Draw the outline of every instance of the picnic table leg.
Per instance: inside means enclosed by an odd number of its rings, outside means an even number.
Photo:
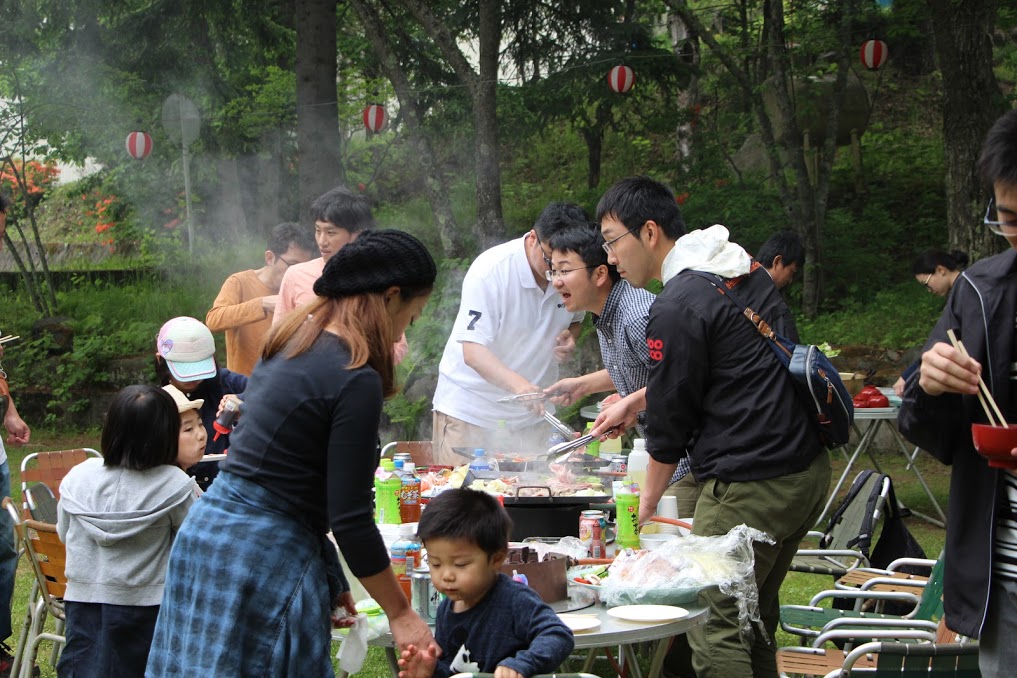
[[[627,669],[628,676],[631,678],[643,678],[636,656],[634,644],[628,644],[621,647],[621,653],[625,659],[625,666]]]
[[[652,655],[652,660],[646,678],[657,678],[661,675],[663,664],[668,652],[672,639],[670,638],[665,638],[658,641]]]
[[[385,654],[393,677],[398,678],[399,670],[396,651],[394,647],[385,647]]]
[[[591,673],[592,669],[599,648],[590,648],[588,651],[581,670],[582,673]]]

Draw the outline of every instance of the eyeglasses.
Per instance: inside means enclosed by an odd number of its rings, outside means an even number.
[[[984,225],[988,226],[992,232],[998,235],[1015,235],[1015,232],[1004,232],[1002,228],[1017,229],[1017,220],[1002,221],[998,220],[998,214],[996,208],[995,200],[994,198],[989,201],[983,221]]]
[[[553,281],[554,278],[563,278],[574,271],[592,269],[598,267],[595,265],[593,266],[589,266],[572,269],[560,269],[562,270],[549,269],[545,272],[545,276],[548,281]]]
[[[287,268],[300,262],[291,262],[287,260],[283,257],[282,256],[278,256],[275,258],[279,261],[282,261],[285,265],[286,263]]]
[[[922,285],[930,290],[929,283],[931,279],[931,278],[934,274],[934,271],[932,274],[931,272],[923,283],[922,281]]]
[[[615,238],[602,244],[603,251],[609,255],[613,252],[614,244],[619,240],[627,235],[633,233],[645,224],[641,224],[637,226],[629,229],[626,232]]]

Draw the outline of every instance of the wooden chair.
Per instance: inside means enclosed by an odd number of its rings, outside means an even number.
[[[928,580],[937,560],[912,558],[900,558],[890,563],[886,569],[859,567],[851,570],[836,581],[835,588],[849,590],[858,590],[862,589],[874,591],[892,592],[913,591],[915,582],[924,584]],[[918,574],[900,571],[902,567],[920,568],[929,572]]]
[[[56,650],[67,641],[61,632],[65,620],[64,607],[62,599],[66,590],[67,580],[64,572],[66,557],[64,545],[57,535],[56,525],[30,520],[23,520],[13,501],[8,497],[3,500],[3,508],[8,511],[14,521],[17,538],[22,542],[31,564],[35,579],[27,607],[25,624],[20,636],[11,673],[22,678],[31,678],[39,645],[45,640],[54,641]],[[46,620],[51,615],[58,623],[56,634],[44,631]],[[53,663],[58,655],[54,652]]]
[[[21,465],[21,473],[23,504],[22,509],[26,512],[30,509],[26,495],[31,484],[42,483],[48,487],[55,498],[59,500],[59,485],[71,468],[91,457],[101,458],[101,454],[93,448],[80,448],[67,450],[32,453],[25,456]]]
[[[414,464],[418,468],[434,465],[431,441],[398,441],[388,443],[381,449],[381,457],[391,456],[395,453],[409,453]]]
[[[853,671],[861,675],[870,675],[868,671],[874,671],[880,666],[876,654],[884,646],[888,647],[886,663],[882,665],[884,672],[871,675],[901,675],[901,662],[896,663],[896,673],[887,673],[894,660],[890,659],[891,655],[908,655],[925,657],[924,669],[920,663],[916,667],[920,675],[955,675],[951,674],[926,674],[929,669],[928,652],[953,656],[953,648],[963,645],[965,649],[959,654],[975,656],[974,665],[977,670],[977,644],[971,642],[959,643],[957,635],[948,629],[942,617],[932,632],[928,623],[910,626],[903,622],[893,626],[885,626],[878,630],[870,628],[852,628],[844,624],[835,630],[822,634],[811,647],[790,647],[780,648],[777,653],[778,670],[781,676],[797,675],[834,677],[848,674],[841,671]],[[842,650],[832,647],[823,647],[826,643],[838,640],[870,640],[874,638],[892,640],[896,642],[868,642],[858,646],[855,650]]]

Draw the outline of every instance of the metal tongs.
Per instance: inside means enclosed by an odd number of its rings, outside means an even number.
[[[496,402],[500,403],[519,402],[534,402],[543,401],[550,397],[553,397],[553,394],[545,394],[544,392],[538,391],[539,392],[525,393],[499,398]]]
[[[597,436],[588,434],[575,439],[554,445],[548,451],[548,456],[561,454],[561,456],[555,458],[552,462],[558,464],[566,462],[571,455],[578,449],[585,446],[594,440],[609,432],[613,431],[617,427],[611,427]]]
[[[553,415],[545,411],[543,414],[544,419],[557,431],[564,436],[566,440],[570,440],[574,438],[577,432],[557,418]]]

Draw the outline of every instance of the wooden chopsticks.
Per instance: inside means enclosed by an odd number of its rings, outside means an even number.
[[[980,375],[979,377],[979,400],[986,414],[990,424],[995,427],[1007,427],[1008,425],[1003,415],[986,385]],[[961,341],[957,339],[953,330],[948,328],[947,334],[953,345],[956,349],[960,351],[965,358],[970,357]],[[998,422],[993,416],[993,411],[998,418]]]
[[[12,335],[8,335],[0,337],[0,345],[20,338],[20,336]]]

